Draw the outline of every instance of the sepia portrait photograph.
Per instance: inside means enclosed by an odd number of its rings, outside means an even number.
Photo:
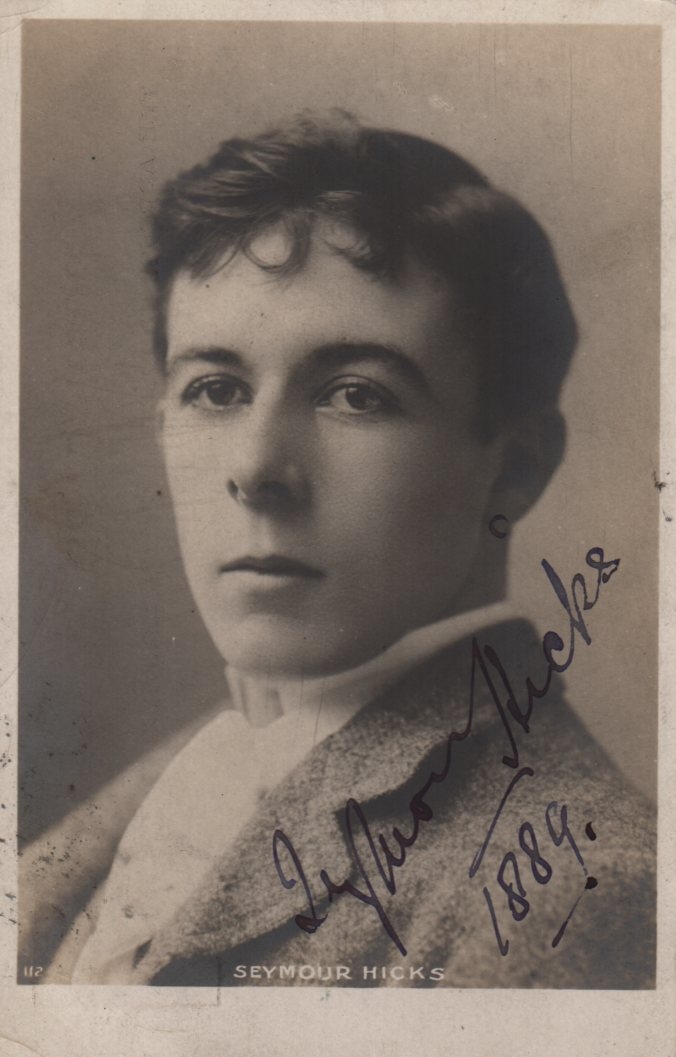
[[[671,524],[670,473],[660,456],[661,378],[662,25],[539,18],[520,21],[356,18],[42,18],[39,13],[21,23],[20,419],[16,889],[4,907],[15,928],[14,988],[46,1002],[147,1001],[151,988],[178,1002],[287,1002],[292,988],[310,1000],[355,1001],[349,1023],[383,991],[440,1003],[547,991],[655,1000],[658,984],[658,785],[660,534]],[[213,1053],[183,1039],[182,1048],[139,1047],[133,1055]],[[232,1054],[282,1053],[248,1043]],[[324,1041],[316,1053],[358,1052]]]

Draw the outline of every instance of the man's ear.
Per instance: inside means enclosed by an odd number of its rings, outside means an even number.
[[[525,515],[541,496],[563,457],[566,443],[566,431],[565,422],[557,407],[546,409],[516,425],[506,436],[503,452],[502,466],[492,490],[492,507],[514,523]]]

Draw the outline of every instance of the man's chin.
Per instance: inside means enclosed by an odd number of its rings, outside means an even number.
[[[350,638],[334,629],[328,636],[320,629],[305,625],[299,628],[275,627],[252,628],[239,626],[227,639],[221,632],[215,642],[224,659],[228,665],[245,675],[285,680],[293,680],[328,677],[358,667],[382,652],[381,644],[369,641],[364,637]]]

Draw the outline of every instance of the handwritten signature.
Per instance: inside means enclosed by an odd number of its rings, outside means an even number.
[[[318,876],[328,897],[329,906],[338,896],[349,895],[375,910],[386,933],[403,956],[408,953],[379,899],[374,882],[378,876],[391,896],[397,893],[396,871],[403,867],[423,825],[433,819],[433,811],[425,798],[434,786],[444,783],[451,773],[454,745],[467,739],[472,732],[477,678],[482,678],[501,721],[509,749],[502,759],[503,765],[516,771],[502,798],[482,844],[469,869],[470,878],[477,873],[505,803],[520,780],[535,773],[531,767],[522,767],[512,721],[528,735],[535,702],[546,697],[554,675],[564,673],[572,664],[578,639],[588,646],[592,641],[583,615],[596,606],[602,590],[620,566],[620,559],[606,560],[602,547],[592,547],[585,556],[586,565],[597,575],[591,591],[582,573],[573,575],[568,591],[548,560],[540,563],[570,622],[565,639],[551,629],[542,638],[542,651],[547,667],[542,685],[536,685],[529,675],[525,680],[525,703],[520,706],[502,661],[491,645],[481,646],[475,636],[471,645],[471,665],[467,721],[463,729],[451,731],[447,739],[445,758],[439,770],[433,770],[409,801],[410,823],[407,833],[395,826],[389,835],[372,833],[361,805],[351,797],[344,806],[344,820],[348,846],[361,883],[347,879],[336,883],[323,868]],[[318,915],[312,889],[295,847],[283,830],[276,829],[272,843],[273,860],[282,886],[288,891],[300,884],[307,900],[309,913],[296,915],[295,922],[305,933],[313,934],[326,921],[328,914]],[[509,910],[516,922],[526,916],[529,906],[514,852],[507,852],[498,871],[497,882],[507,897]],[[549,837],[557,847],[566,839],[586,873],[580,850],[567,824],[567,807],[551,802],[544,815]],[[541,857],[532,824],[524,821],[519,832],[520,846],[530,859],[533,876],[539,884],[549,883],[551,865]],[[490,891],[483,889],[501,955],[509,951],[509,943],[500,934]],[[552,941],[553,947],[559,944],[580,896]],[[357,836],[365,840],[371,862],[364,862],[357,848]],[[596,886],[594,878],[587,877],[585,890]],[[502,685],[503,697],[495,686],[494,673]],[[286,870],[281,861],[285,851],[288,857]],[[508,867],[512,873],[511,881],[506,880]]]

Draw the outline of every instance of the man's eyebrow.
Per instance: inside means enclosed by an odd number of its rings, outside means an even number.
[[[333,370],[339,370],[360,362],[378,363],[394,371],[421,391],[430,391],[430,383],[421,368],[402,350],[394,345],[375,342],[341,341],[324,344],[313,349],[305,361],[312,367]],[[199,361],[242,370],[245,366],[244,358],[236,351],[220,346],[193,346],[185,349],[168,361],[167,372],[171,373],[183,363]]]
[[[238,352],[219,346],[194,346],[183,350],[177,355],[170,358],[167,363],[167,372],[170,373],[182,363],[198,360],[218,365],[242,369],[244,365],[243,357]]]
[[[431,385],[425,374],[415,361],[397,346],[372,342],[338,342],[320,346],[313,350],[310,359],[318,366],[331,369],[340,369],[361,361],[379,363],[395,371],[403,378],[422,390],[429,391]]]

